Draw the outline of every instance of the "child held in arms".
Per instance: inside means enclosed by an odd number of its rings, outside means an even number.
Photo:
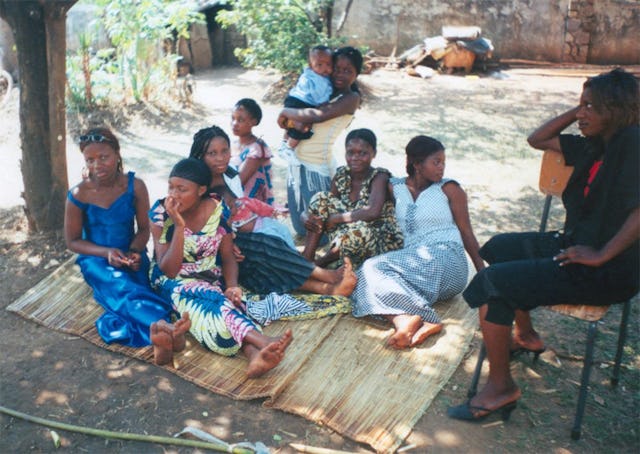
[[[333,71],[332,52],[328,46],[319,45],[309,49],[308,60],[308,67],[304,69],[296,84],[290,91],[284,102],[284,107],[295,108],[303,108],[316,107],[329,101],[333,89],[330,77]],[[289,121],[282,148],[292,154],[299,141],[310,138],[313,134],[312,125],[293,121]]]

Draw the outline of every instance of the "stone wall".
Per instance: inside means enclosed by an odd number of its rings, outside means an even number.
[[[588,63],[596,62],[602,64],[640,64],[640,0],[598,0],[593,2],[596,19],[591,35],[591,43],[588,56]]]
[[[640,21],[638,15],[640,4],[638,0],[495,0],[379,0],[372,2],[365,0],[352,0],[350,11],[339,35],[347,37],[350,44],[367,46],[382,55],[390,55],[396,48],[396,55],[421,42],[423,38],[441,35],[443,25],[480,26],[484,37],[492,40],[496,57],[551,61],[555,62],[568,61],[598,63],[639,64],[640,60],[637,38],[640,34]],[[337,25],[348,0],[336,0],[334,11],[334,30]]]

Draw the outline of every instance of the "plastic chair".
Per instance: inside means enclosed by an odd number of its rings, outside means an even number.
[[[575,441],[581,437],[581,426],[585,407],[593,356],[594,346],[598,323],[606,313],[610,306],[564,305],[546,306],[546,309],[588,322],[586,346],[577,405],[571,436]],[[549,150],[544,152],[542,160],[539,182],[539,187],[545,198],[539,232],[545,232],[551,204],[553,196],[560,197],[574,168],[565,165],[564,159],[561,153]],[[627,327],[630,310],[630,301],[626,301],[623,305],[617,348],[611,383],[614,388],[619,381],[621,361],[627,332]],[[481,348],[468,394],[469,399],[476,395],[477,389],[483,363],[486,356],[484,342]]]

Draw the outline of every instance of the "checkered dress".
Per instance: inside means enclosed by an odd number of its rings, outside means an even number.
[[[393,178],[392,182],[396,201],[396,215],[404,235],[404,248],[367,259],[358,271],[358,283],[352,297],[354,303],[353,314],[357,317],[372,315],[395,315],[404,314],[419,315],[427,322],[436,323],[441,320],[431,306],[437,301],[449,299],[461,292],[466,286],[468,274],[468,265],[461,237],[450,210],[448,198],[442,190],[443,185],[453,180],[445,179],[430,186],[421,193],[415,202],[403,179]]]

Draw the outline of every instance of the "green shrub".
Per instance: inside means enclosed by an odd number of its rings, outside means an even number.
[[[307,63],[308,49],[314,45],[323,44],[331,46],[338,46],[343,40],[330,38],[330,25],[327,20],[334,1],[322,0],[305,1],[287,0],[232,0],[228,2],[233,9],[219,12],[217,18],[224,28],[234,25],[247,39],[247,47],[235,49],[235,53],[245,67],[273,68],[284,73],[299,72]]]

